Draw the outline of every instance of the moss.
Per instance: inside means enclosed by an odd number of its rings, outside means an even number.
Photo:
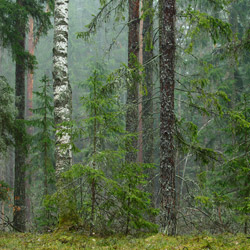
[[[125,250],[140,249],[160,250],[163,249],[186,249],[190,250],[211,249],[223,249],[227,250],[234,249],[241,250],[250,249],[250,240],[244,235],[229,235],[231,234],[214,236],[205,235],[193,236],[183,236],[171,237],[161,234],[149,235],[145,234],[138,237],[117,235],[112,237],[90,237],[77,233],[63,232],[62,231],[49,234],[31,234],[27,233],[23,234],[17,233],[6,233],[0,232],[0,250],[62,250],[99,249],[121,249]]]

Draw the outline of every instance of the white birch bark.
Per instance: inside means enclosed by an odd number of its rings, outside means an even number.
[[[56,171],[57,175],[63,172],[71,166],[72,162],[72,148],[70,144],[71,139],[70,130],[70,125],[66,124],[71,120],[72,112],[72,93],[68,75],[68,63],[67,59],[68,53],[68,8],[69,0],[55,0],[54,28],[54,38],[53,61],[54,99],[54,110],[56,129],[56,150],[55,154],[56,160]]]

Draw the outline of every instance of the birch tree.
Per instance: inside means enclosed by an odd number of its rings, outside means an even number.
[[[161,154],[160,159],[160,170],[161,192],[161,223],[162,231],[172,235],[176,233],[176,211],[175,174],[175,163],[174,140],[174,98],[175,76],[175,52],[176,48],[175,41],[175,21],[176,13],[175,0],[160,0],[159,5],[159,32],[160,72],[160,99],[161,103],[160,120],[161,121],[160,130],[161,134],[160,143]]]
[[[68,59],[67,61],[68,53],[68,8],[69,0],[55,0],[54,21],[54,38],[53,61],[54,98],[54,112],[56,128],[56,150],[55,154],[56,162],[56,171],[58,176],[72,165],[72,149],[70,143],[71,139],[70,132],[70,127],[66,123],[71,120],[72,112],[72,93],[68,75]]]
[[[70,168],[72,164],[72,150],[70,129],[71,129],[70,123],[72,114],[72,90],[69,82],[68,69],[68,10],[69,0],[55,0],[54,21],[54,37],[53,60],[53,70],[54,92],[54,115],[56,130],[55,160],[57,181],[57,186],[59,217],[59,225],[60,227],[73,224],[78,222],[77,212],[76,211],[74,195],[71,191],[69,181],[66,179],[61,177],[61,174]],[[67,186],[67,189],[64,187]]]

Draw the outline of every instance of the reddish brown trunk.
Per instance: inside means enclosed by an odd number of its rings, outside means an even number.
[[[138,60],[139,54],[139,9],[140,4],[139,0],[129,0],[129,21],[128,48],[128,56],[129,58],[128,65],[130,68],[134,68],[134,64],[132,59],[131,58],[132,55],[135,55]]]

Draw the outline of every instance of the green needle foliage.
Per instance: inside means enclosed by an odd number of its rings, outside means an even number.
[[[25,52],[19,42],[21,38],[21,34],[17,29],[17,23],[22,23],[25,27],[28,23],[29,16],[35,19],[36,25],[36,36],[40,36],[42,34],[47,34],[47,32],[51,27],[50,17],[51,13],[44,13],[44,1],[40,0],[22,0],[22,6],[10,0],[1,0],[0,5],[0,39],[4,48],[11,48],[13,60],[22,60],[17,63],[24,63],[28,68],[33,68],[36,62],[35,57],[30,54],[26,50]]]
[[[0,181],[0,200],[1,202],[5,202],[9,200],[10,200],[9,191],[10,193],[10,188],[8,184],[1,180]]]
[[[108,233],[122,232],[127,233],[139,229],[150,230],[158,228],[155,225],[147,221],[147,216],[152,214],[156,215],[157,211],[151,208],[150,194],[144,191],[147,182],[147,178],[145,169],[152,167],[152,165],[132,163],[129,164],[125,162],[126,148],[126,141],[131,139],[131,135],[126,134],[122,120],[125,109],[120,102],[120,94],[116,86],[107,75],[102,65],[98,63],[94,67],[91,75],[85,85],[88,92],[81,98],[84,111],[83,115],[82,126],[78,131],[82,139],[86,141],[83,146],[82,155],[84,156],[82,161],[78,164],[74,165],[68,172],[64,173],[64,177],[72,180],[77,180],[79,184],[76,189],[76,194],[78,198],[78,211],[81,217],[84,228],[91,233],[98,232],[103,234]]]
[[[6,152],[8,146],[13,145],[14,142],[13,139],[14,128],[15,114],[16,113],[14,105],[14,92],[13,90],[7,82],[7,80],[2,76],[0,76],[0,94],[1,92],[0,99],[0,154]]]
[[[32,109],[33,115],[32,120],[28,121],[29,125],[34,128],[34,133],[32,145],[32,149],[33,153],[32,158],[32,167],[31,171],[33,176],[35,176],[36,180],[36,184],[34,188],[38,190],[39,187],[39,192],[36,191],[35,197],[34,197],[36,206],[39,210],[35,211],[36,217],[36,222],[39,230],[45,227],[46,228],[51,226],[55,221],[52,214],[46,206],[44,206],[40,209],[38,204],[44,202],[46,203],[47,196],[52,193],[55,188],[55,180],[54,157],[54,125],[53,112],[54,110],[52,94],[52,87],[48,78],[45,74],[40,82],[41,82],[40,90],[34,93],[35,98],[36,102],[36,108]]]

